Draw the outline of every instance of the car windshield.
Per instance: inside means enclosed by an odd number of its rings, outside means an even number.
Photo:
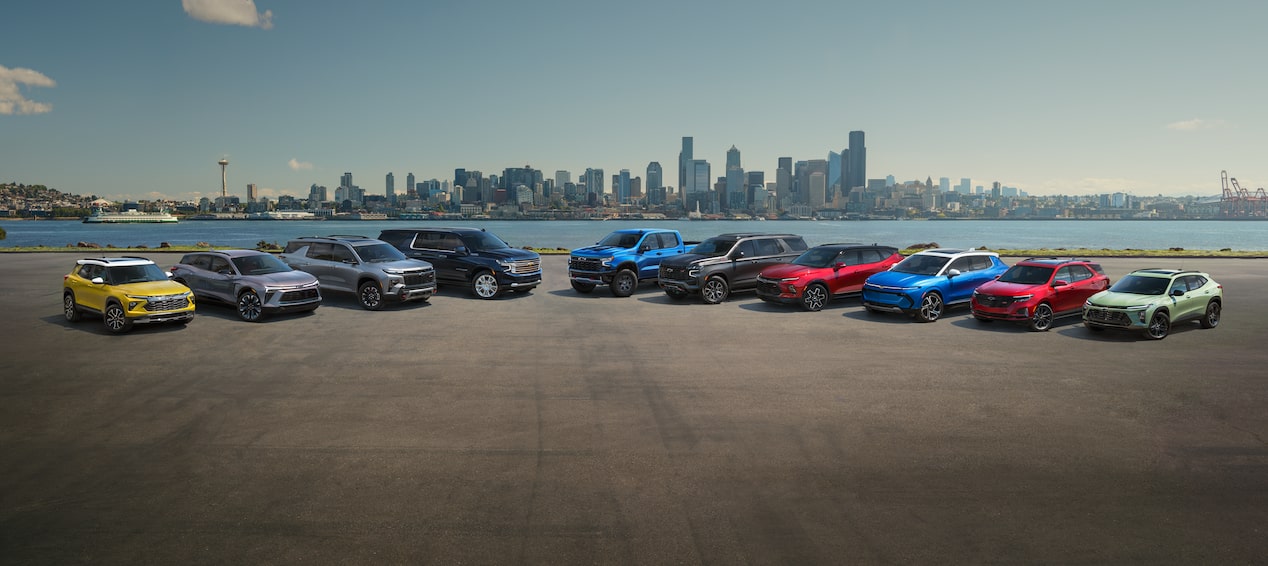
[[[386,243],[380,242],[356,246],[356,252],[364,262],[385,262],[402,260],[407,259],[401,252],[394,247]]]
[[[1007,270],[998,280],[1005,283],[1010,283],[1036,285],[1047,283],[1051,277],[1053,271],[1052,267],[1021,265],[1015,265]]]
[[[470,251],[482,251],[504,249],[509,247],[505,241],[490,233],[482,232],[465,235],[464,240]]]
[[[261,275],[291,271],[290,267],[274,256],[266,254],[236,257],[232,259],[233,263],[241,275]]]
[[[624,248],[633,248],[638,242],[641,236],[639,233],[629,233],[615,232],[608,235],[598,242],[599,246],[608,246]]]
[[[805,252],[795,259],[792,263],[797,265],[822,268],[831,265],[838,256],[840,250],[834,249],[813,248]]]
[[[1167,278],[1128,275],[1113,285],[1109,290],[1114,292],[1144,295],[1164,295],[1171,280]]]
[[[692,249],[691,253],[709,256],[718,256],[728,253],[734,246],[737,240],[726,238],[710,238],[703,241]]]
[[[151,263],[142,265],[116,266],[108,268],[108,280],[111,284],[117,285],[167,280],[167,275],[156,265]]]
[[[923,275],[936,275],[950,260],[950,258],[940,256],[916,254],[908,257],[894,266],[891,270],[896,272]]]

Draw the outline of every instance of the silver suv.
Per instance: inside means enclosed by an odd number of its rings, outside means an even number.
[[[436,291],[435,271],[432,265],[425,261],[409,259],[393,246],[383,241],[362,236],[337,236],[303,237],[291,240],[278,257],[291,267],[316,276],[322,289],[355,293],[361,305],[367,310],[380,310],[388,299],[401,301],[420,300],[426,302]]]

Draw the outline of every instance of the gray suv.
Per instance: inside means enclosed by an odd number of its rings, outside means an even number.
[[[750,290],[757,286],[757,278],[763,268],[792,261],[809,248],[801,236],[790,234],[730,233],[706,239],[686,253],[670,257],[661,261],[658,274],[658,284],[670,298],[677,300],[698,293],[706,304],[716,304],[726,300],[733,291]]]
[[[388,299],[400,301],[428,300],[437,290],[434,267],[426,261],[409,259],[393,246],[383,241],[362,236],[328,236],[324,237],[301,237],[289,241],[279,258],[291,267],[316,276],[322,289],[355,293],[361,305],[367,310],[380,310]]]
[[[236,306],[239,317],[248,322],[259,322],[267,314],[315,310],[321,303],[318,281],[312,274],[293,269],[271,254],[254,250],[210,250],[186,254],[171,270],[173,280],[189,287],[198,299],[209,299]]]

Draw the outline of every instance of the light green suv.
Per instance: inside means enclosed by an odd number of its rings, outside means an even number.
[[[1222,308],[1222,286],[1205,273],[1194,271],[1159,269],[1146,269],[1132,272],[1107,289],[1091,296],[1083,305],[1083,321],[1088,330],[1097,331],[1109,328],[1143,331],[1146,337],[1160,341],[1168,335],[1172,324],[1197,319],[1203,328],[1212,328],[1218,325]]]

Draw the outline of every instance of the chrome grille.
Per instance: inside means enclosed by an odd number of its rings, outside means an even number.
[[[521,275],[534,274],[540,272],[540,258],[534,258],[536,259],[518,260],[510,262],[507,269],[508,272],[515,275]]]
[[[153,312],[157,312],[175,310],[186,308],[190,305],[187,295],[177,295],[158,297],[149,297],[146,302],[145,310]]]

